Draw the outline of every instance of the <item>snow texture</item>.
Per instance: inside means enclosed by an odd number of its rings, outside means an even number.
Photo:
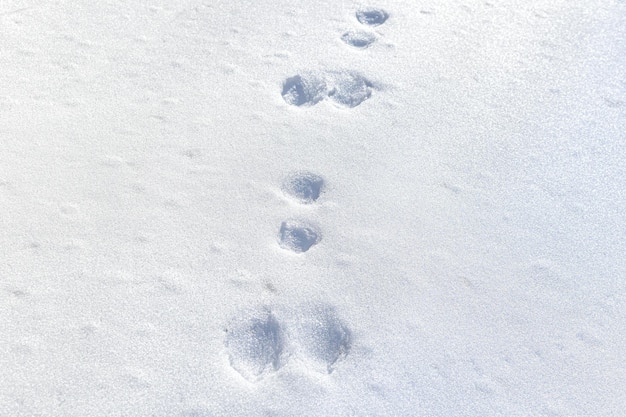
[[[0,210],[0,417],[419,416],[623,416],[626,408],[626,210],[626,2],[615,0],[378,1],[131,1],[7,0],[0,2]]]

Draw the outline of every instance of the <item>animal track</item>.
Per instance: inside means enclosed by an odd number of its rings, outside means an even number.
[[[285,80],[283,87],[282,96],[287,103],[297,106],[312,106],[325,98],[327,91],[326,81],[323,78],[311,73],[308,74],[300,75],[296,75]]]
[[[277,371],[284,363],[284,335],[282,327],[271,311],[264,310],[255,313],[252,318],[246,318],[242,321],[234,324],[232,328],[228,329],[226,340],[231,366],[248,380],[256,380],[268,371]]]
[[[372,93],[373,85],[370,81],[357,73],[348,71],[344,72],[333,71],[318,75],[313,74],[297,75],[289,78],[284,82],[282,96],[287,103],[296,106],[311,106],[321,101],[326,98],[330,98],[338,105],[351,108],[357,106],[370,97]]]
[[[370,32],[350,30],[346,32],[341,36],[341,40],[345,43],[351,46],[356,48],[363,49],[368,47],[376,41],[376,36]]]
[[[350,351],[352,343],[352,335],[350,330],[342,323],[333,307],[325,304],[318,304],[304,307],[298,316],[296,325],[289,334],[295,345],[295,350],[297,354],[326,372],[331,373],[336,363],[347,356]]]
[[[283,192],[304,204],[310,204],[316,201],[319,197],[324,185],[324,179],[318,175],[308,172],[299,172],[291,175],[284,180],[282,187]]]
[[[352,108],[357,106],[370,97],[372,92],[372,83],[367,80],[363,77],[355,73],[336,73],[333,78],[333,88],[329,93],[329,97],[338,104],[344,106]]]
[[[341,320],[332,306],[325,304],[313,304],[301,306],[295,310],[282,310],[284,318],[280,322],[270,310],[264,309],[254,312],[251,317],[235,320],[235,324],[228,331],[225,343],[228,350],[231,366],[245,378],[251,381],[257,381],[268,373],[277,371],[285,365],[291,356],[296,356],[312,369],[324,373],[332,373],[338,363],[348,355],[352,346],[352,332]]]
[[[282,248],[290,250],[297,253],[301,253],[307,251],[321,240],[321,235],[317,228],[310,224],[299,220],[289,220],[282,222],[279,234],[279,244]]]
[[[381,9],[371,8],[364,8],[356,11],[356,17],[358,21],[362,24],[370,26],[378,26],[382,24],[387,20],[389,16],[387,12]]]
[[[226,343],[230,350],[230,362],[233,367],[249,379],[258,377],[269,369],[278,370],[291,354],[301,358],[313,368],[331,374],[337,363],[345,358],[350,352],[353,341],[352,332],[341,320],[333,307],[325,304],[313,304],[302,308],[289,320],[285,331],[271,312],[241,324],[228,334]],[[289,77],[283,82],[282,96],[286,103],[296,106],[312,106],[328,98],[339,106],[353,108],[371,97],[375,84],[356,72],[348,71],[329,71],[320,73],[310,72]],[[321,240],[321,234],[316,226],[304,221],[291,219],[282,222],[278,237],[279,247],[298,253],[306,252]],[[312,204],[319,198],[324,186],[324,179],[314,173],[303,171],[287,176],[282,185],[283,192],[303,204]],[[373,33],[361,30],[348,30],[341,36],[341,40],[348,45],[360,49],[367,48],[375,42],[378,37]],[[356,11],[356,18],[361,24],[372,27],[384,24],[390,16],[385,10],[373,8],[364,8]]]

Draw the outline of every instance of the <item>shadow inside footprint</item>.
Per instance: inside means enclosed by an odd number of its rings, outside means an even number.
[[[231,366],[248,380],[255,380],[267,371],[276,371],[283,365],[284,339],[282,327],[274,315],[269,311],[264,310],[254,313],[252,318],[248,317],[240,321],[234,323],[228,331],[225,343],[228,349]]]
[[[322,77],[317,76],[314,74],[306,74],[302,75],[296,75],[286,79],[283,84],[282,97],[287,103],[296,106],[312,106],[325,98],[327,91],[326,83]]]
[[[291,175],[284,180],[282,187],[283,192],[304,204],[310,204],[316,201],[319,197],[324,185],[324,181],[323,178],[315,174],[308,172],[299,172]]]
[[[376,40],[376,36],[371,33],[363,31],[347,31],[341,36],[341,40],[345,43],[355,48],[362,49],[366,48],[373,44]]]
[[[387,20],[389,16],[387,12],[381,9],[371,8],[365,8],[357,11],[356,16],[357,20],[362,24],[370,26],[378,26],[382,24]]]
[[[307,223],[294,220],[290,220],[282,222],[279,234],[279,245],[283,248],[298,253],[307,252],[311,247],[319,242],[321,238],[319,231],[313,226]]]

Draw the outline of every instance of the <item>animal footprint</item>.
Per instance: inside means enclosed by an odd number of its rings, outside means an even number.
[[[245,316],[241,319],[237,319],[228,331],[225,343],[228,351],[231,366],[245,378],[253,382],[257,381],[268,374],[277,371],[287,364],[288,360],[294,356],[301,360],[309,368],[322,373],[332,373],[338,363],[347,357],[352,347],[352,333],[338,316],[334,308],[329,304],[314,304],[302,306],[294,311],[284,310],[285,319],[279,321],[275,315],[267,309],[261,309],[252,313],[252,317]]]
[[[225,343],[229,351],[230,365],[245,378],[252,381],[256,380],[266,373],[276,371],[284,364],[284,333],[281,325],[272,312],[264,309],[253,313],[252,317],[247,317],[240,321],[236,321],[228,331]]]
[[[371,97],[373,87],[373,83],[357,73],[348,71],[335,71],[319,74],[309,73],[302,75],[296,75],[286,79],[283,85],[283,89],[282,94],[283,98],[288,104],[296,106],[311,106],[327,98],[331,99],[338,105],[344,107],[355,107],[359,105],[364,101]]]
[[[332,80],[332,90],[329,91],[329,97],[336,103],[342,106],[353,108],[359,105],[364,101],[371,97],[372,91],[372,83],[363,77],[355,73],[343,72],[341,73],[334,73]]]
[[[355,48],[362,49],[366,48],[373,44],[376,40],[376,36],[372,33],[364,31],[349,30],[341,36],[341,40],[345,43]]]
[[[329,373],[333,371],[337,362],[343,359],[349,354],[352,343],[352,335],[350,330],[339,318],[334,308],[325,304],[316,304],[301,308],[293,327],[288,330],[295,354],[306,361],[316,370]]]
[[[321,77],[315,74],[309,73],[310,74],[296,75],[285,80],[283,87],[282,96],[287,103],[296,106],[312,106],[325,98],[327,93],[327,88],[325,80]]]
[[[282,188],[283,192],[295,199],[299,202],[305,204],[310,204],[314,202],[319,198],[324,186],[324,179],[318,175],[308,172],[298,172],[287,177],[283,183]]]
[[[321,235],[318,229],[314,226],[305,222],[297,220],[289,220],[282,222],[279,234],[279,245],[283,248],[298,253],[306,252],[307,251],[321,240]]]
[[[373,8],[364,8],[356,11],[356,17],[358,21],[362,24],[369,26],[378,26],[382,24],[387,20],[389,16],[387,12],[381,9]]]

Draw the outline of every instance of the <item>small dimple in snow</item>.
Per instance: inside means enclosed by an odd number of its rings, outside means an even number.
[[[341,36],[341,40],[345,43],[351,46],[356,48],[363,49],[368,47],[373,44],[376,40],[376,36],[370,32],[360,31],[347,31]]]
[[[186,411],[181,414],[180,417],[213,417],[214,415],[207,410],[197,409],[193,409]]]
[[[362,24],[370,26],[377,26],[383,24],[387,20],[389,16],[387,12],[381,9],[373,8],[364,8],[356,11],[356,17],[358,21]]]
[[[310,172],[298,172],[287,177],[283,183],[282,188],[283,192],[304,204],[310,204],[316,201],[319,197],[322,191],[324,184],[324,179],[318,175]]]
[[[265,310],[253,313],[251,317],[247,317],[240,321],[234,323],[228,330],[226,340],[231,366],[248,380],[255,380],[268,372],[276,371],[284,364],[284,339],[282,326],[272,312]]]
[[[321,236],[317,228],[310,224],[299,220],[290,220],[282,222],[279,233],[279,245],[283,248],[298,253],[302,253],[307,251],[321,240]]]

